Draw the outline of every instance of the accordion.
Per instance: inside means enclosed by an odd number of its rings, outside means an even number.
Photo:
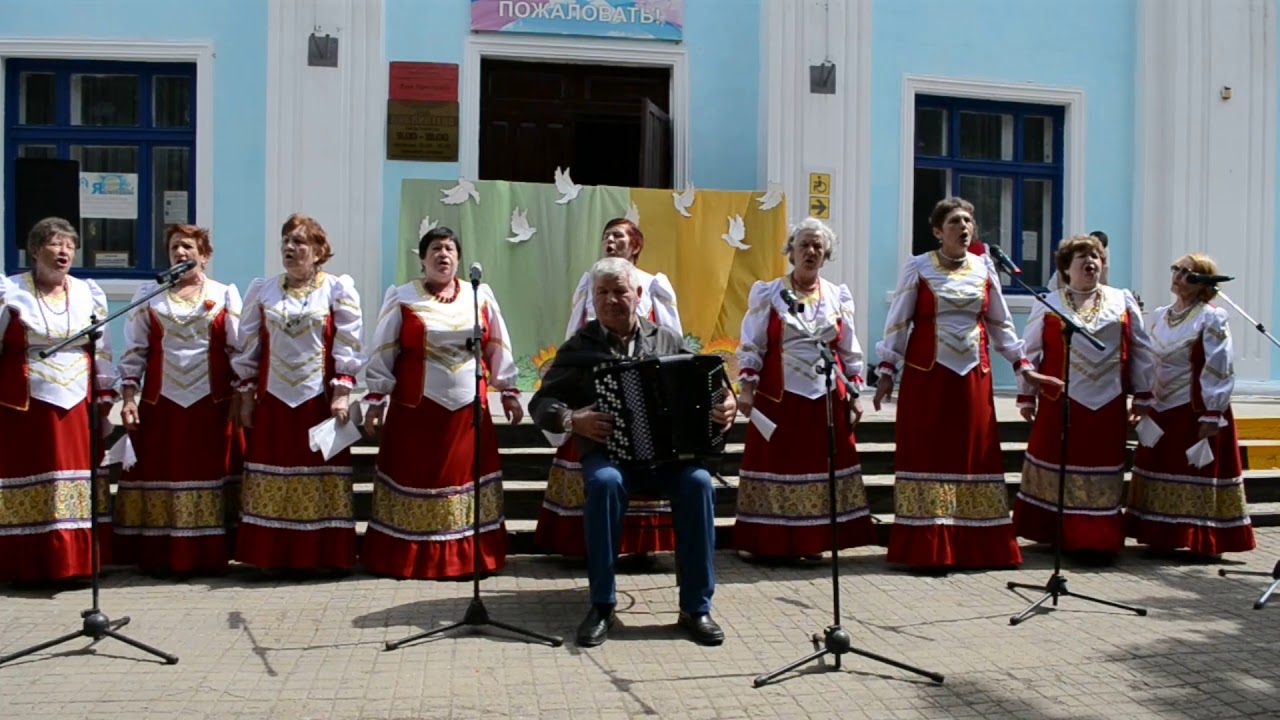
[[[654,467],[672,461],[707,458],[723,454],[727,432],[724,427],[712,422],[710,415],[713,406],[723,401],[729,389],[723,358],[718,356],[683,354],[611,363],[598,367],[594,375],[597,411],[614,415],[614,427],[605,447],[617,465]]]

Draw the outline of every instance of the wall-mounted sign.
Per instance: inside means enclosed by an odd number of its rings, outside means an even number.
[[[673,41],[682,40],[683,0],[471,0],[471,29],[475,31],[634,38]]]
[[[458,160],[459,136],[459,102],[420,102],[401,100],[388,100],[387,121],[386,158],[391,160],[432,161],[452,162]]]
[[[453,102],[458,100],[459,65],[455,64],[395,61],[390,63],[389,80],[389,99],[394,100],[401,100],[425,102]]]

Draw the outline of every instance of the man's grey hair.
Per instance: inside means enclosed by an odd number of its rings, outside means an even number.
[[[590,271],[591,281],[593,285],[602,278],[623,280],[633,289],[638,286],[639,280],[635,270],[635,266],[628,260],[618,257],[606,257],[595,262]]]
[[[796,238],[804,232],[813,231],[821,236],[825,259],[830,260],[833,253],[836,236],[833,230],[819,218],[807,217],[792,228],[783,247],[782,254],[789,257],[793,251]]]

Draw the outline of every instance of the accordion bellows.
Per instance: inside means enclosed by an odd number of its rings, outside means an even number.
[[[597,410],[614,416],[614,428],[605,446],[610,457],[618,465],[652,467],[675,461],[697,460],[723,454],[727,431],[712,422],[710,415],[713,406],[723,401],[729,389],[723,360],[720,356],[683,354],[654,358],[616,361],[597,367],[594,376]]]

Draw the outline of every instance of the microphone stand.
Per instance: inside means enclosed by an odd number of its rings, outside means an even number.
[[[385,642],[385,651],[391,651],[415,641],[443,634],[464,626],[475,627],[489,625],[559,648],[563,643],[562,638],[546,635],[492,619],[480,596],[481,555],[479,542],[481,533],[479,488],[481,476],[481,441],[482,383],[484,375],[484,367],[482,363],[482,328],[480,322],[478,295],[479,274],[473,272],[471,279],[474,307],[474,322],[472,335],[467,341],[467,349],[472,352],[475,369],[475,391],[472,403],[473,434],[472,533],[471,539],[473,559],[472,598],[462,619],[447,625],[417,633],[397,641]]]
[[[100,329],[115,319],[148,302],[157,295],[175,286],[183,273],[167,271],[156,277],[157,285],[154,291],[100,320],[91,315],[89,327],[38,353],[41,358],[48,358],[84,337],[88,361],[89,406],[88,411],[90,470],[91,591],[92,607],[81,612],[82,622],[81,629],[5,656],[0,658],[0,665],[80,637],[89,637],[95,642],[107,637],[120,641],[164,660],[169,665],[178,663],[179,658],[121,634],[118,629],[130,623],[131,618],[126,616],[113,621],[99,607],[100,581],[99,515],[97,505],[97,476],[102,460],[100,419],[96,383],[96,350]]]
[[[1219,569],[1219,577],[1225,577],[1232,574],[1271,577],[1274,581],[1264,591],[1252,607],[1256,610],[1262,609],[1280,586],[1280,561],[1278,561],[1271,572],[1249,571]],[[1278,348],[1280,348],[1280,342],[1266,329],[1264,325],[1253,318],[1236,303],[1220,290],[1218,290],[1217,297],[1223,300],[1233,308],[1247,321]],[[1216,284],[1212,286],[1217,289]]]
[[[827,449],[829,520],[831,535],[831,565],[833,616],[833,624],[827,627],[821,635],[815,633],[811,638],[815,651],[772,672],[756,677],[752,684],[758,689],[780,676],[801,666],[829,655],[835,655],[834,670],[840,670],[842,655],[851,653],[929,678],[940,685],[945,676],[852,646],[852,635],[841,625],[841,615],[838,554],[837,495],[835,468],[836,446],[833,401],[834,354],[830,344],[822,341],[800,317],[793,299],[786,298],[790,312],[802,329],[807,338],[815,344],[821,354],[818,368],[825,378],[825,399],[827,426]]]
[[[1029,287],[1020,277],[1021,271],[1000,252],[993,252],[993,256],[1000,268],[1010,275],[1017,285],[1034,295],[1039,302],[1062,323],[1065,362],[1063,368],[1063,386],[1060,393],[1061,417],[1059,462],[1053,573],[1043,585],[1008,582],[1007,589],[1030,589],[1043,591],[1044,595],[1009,620],[1010,625],[1017,625],[1029,617],[1046,602],[1052,600],[1052,606],[1056,609],[1060,597],[1074,597],[1090,602],[1129,611],[1141,616],[1147,616],[1147,610],[1074,592],[1067,587],[1067,578],[1061,573],[1065,507],[1065,490],[1071,401],[1069,396],[1072,340],[1077,333],[1096,349],[1103,350],[1105,346],[1071,319],[1052,306],[1043,294]]]

